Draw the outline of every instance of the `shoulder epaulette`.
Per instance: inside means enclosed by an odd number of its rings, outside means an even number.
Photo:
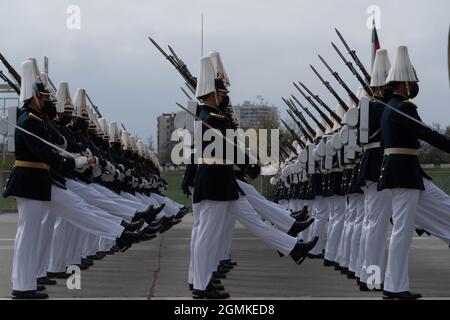
[[[42,119],[34,114],[32,113],[28,113],[29,118],[33,119],[34,120],[42,122]]]
[[[210,115],[212,117],[217,119],[224,120],[225,118],[225,116],[215,113],[211,112]]]
[[[402,102],[406,105],[405,106],[413,108],[417,108],[417,107],[412,100],[406,100]]]

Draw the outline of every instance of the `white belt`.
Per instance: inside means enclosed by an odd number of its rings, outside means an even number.
[[[364,145],[363,150],[366,151],[371,149],[380,148],[380,142],[372,142],[374,143],[369,143]]]
[[[409,155],[418,156],[418,149],[402,148],[386,148],[384,151],[384,155]]]

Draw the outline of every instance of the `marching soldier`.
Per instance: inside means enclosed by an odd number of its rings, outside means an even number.
[[[224,158],[223,154],[212,161],[204,156],[198,159],[199,163],[196,174],[193,201],[195,208],[198,212],[199,223],[197,239],[194,250],[195,255],[193,292],[194,298],[227,298],[228,294],[217,291],[211,283],[212,269],[216,267],[215,255],[210,255],[219,247],[221,239],[220,234],[215,231],[222,229],[227,214],[235,215],[237,219],[267,243],[273,246],[284,254],[289,254],[297,262],[302,261],[306,254],[315,245],[317,238],[308,243],[297,243],[296,239],[269,227],[260,220],[252,220],[256,213],[241,192],[234,176],[232,164],[233,160]],[[211,59],[210,57],[203,57],[201,61],[200,75],[198,79],[196,95],[204,104],[200,105],[200,119],[221,132],[222,136],[226,136],[227,123],[226,118],[221,109],[228,106],[227,90],[220,79],[216,79]],[[209,145],[203,140],[203,150]]]
[[[450,139],[443,136],[419,123],[421,120],[418,114],[416,105],[411,101],[419,93],[418,79],[410,60],[406,46],[400,46],[397,50],[396,60],[390,70],[386,81],[393,89],[392,99],[387,103],[392,107],[417,120],[416,122],[386,107],[381,120],[381,143],[384,154],[379,182],[377,190],[388,190],[392,193],[393,228],[389,246],[389,251],[384,283],[384,298],[391,299],[418,299],[422,295],[410,292],[408,272],[408,256],[411,243],[418,203],[422,193],[426,194],[430,191],[426,187],[426,181],[418,159],[419,140],[423,140],[440,149],[450,153]]]

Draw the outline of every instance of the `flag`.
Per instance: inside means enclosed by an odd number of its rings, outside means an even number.
[[[371,59],[372,65],[372,69],[374,63],[376,51],[381,48],[379,40],[375,23],[375,19],[373,19],[372,38],[371,43],[372,41],[372,55]]]

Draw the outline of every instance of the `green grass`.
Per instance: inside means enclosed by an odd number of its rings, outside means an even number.
[[[163,172],[162,176],[168,183],[167,190],[165,193],[168,197],[177,202],[186,206],[192,207],[192,200],[187,198],[185,194],[182,193],[181,187],[182,177],[185,172],[179,171],[173,171],[169,172]]]
[[[427,169],[426,172],[428,174],[432,177],[434,184],[435,184],[445,192],[450,195],[450,169]]]

